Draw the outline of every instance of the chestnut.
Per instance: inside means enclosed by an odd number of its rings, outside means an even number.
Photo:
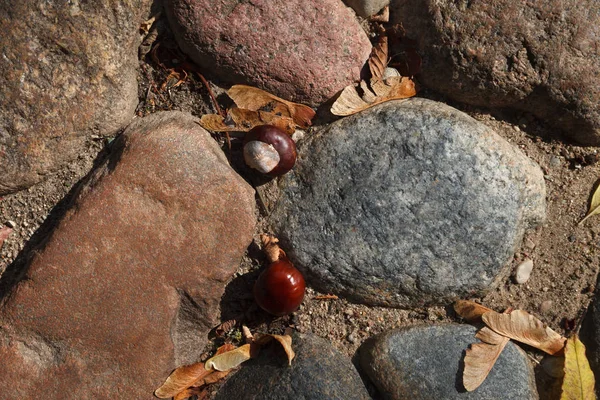
[[[299,270],[294,267],[287,257],[285,256],[270,264],[265,271],[261,273],[254,286],[254,296],[258,305],[263,309],[269,313],[278,316],[282,316],[293,312],[299,307],[303,300],[305,292],[305,281]]]
[[[253,128],[247,133],[244,139],[243,153],[246,164],[252,168],[256,169],[262,173],[272,176],[277,176],[282,175],[291,170],[295,163],[297,155],[295,143],[288,134],[275,126],[271,125],[261,125]]]

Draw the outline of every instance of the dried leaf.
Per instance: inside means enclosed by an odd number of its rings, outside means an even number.
[[[236,349],[237,347],[231,343],[225,343],[217,349],[215,355],[219,355]]]
[[[217,132],[246,132],[250,130],[255,126],[268,124],[276,126],[290,135],[294,133],[295,127],[293,120],[288,117],[275,115],[275,114],[263,111],[251,111],[234,107],[229,110],[226,119],[217,114],[208,114],[202,116],[199,123],[205,129]]]
[[[381,35],[378,42],[373,48],[370,56],[368,60],[368,63],[371,74],[372,77],[382,79],[386,67],[388,63],[388,39],[386,35]]]
[[[214,371],[210,374],[206,376],[202,377],[191,386],[200,387],[205,385],[209,385],[217,382],[221,380],[225,377],[231,372],[232,372],[232,368],[228,370],[224,371]]]
[[[12,228],[5,226],[0,228],[0,249],[2,246],[4,241],[9,237],[13,230]]]
[[[296,125],[302,128],[306,128],[311,125],[311,121],[315,114],[314,110],[307,106],[287,101],[260,89],[254,87],[243,85],[233,85],[227,93],[239,108],[247,109],[253,111],[266,111],[280,116],[291,117]]]
[[[480,304],[467,300],[459,300],[454,303],[454,309],[457,314],[461,317],[467,321],[472,322],[480,321],[483,314],[487,312],[492,310]]]
[[[295,353],[292,348],[292,340],[291,336],[287,334],[285,335],[280,335],[266,334],[261,336],[257,339],[255,339],[255,343],[262,347],[274,339],[281,344],[287,356],[288,360],[288,364],[291,365],[292,361],[295,357]]]
[[[204,390],[204,389],[197,387],[191,387],[184,389],[184,390],[173,397],[173,400],[184,400],[189,398],[192,396],[197,395],[201,395]]]
[[[567,340],[565,351],[565,373],[562,388],[561,400],[591,400],[596,399],[594,390],[595,384],[595,378],[585,354],[585,347],[576,334]]]
[[[592,197],[588,213],[587,214],[579,223],[580,226],[584,221],[585,221],[592,216],[597,214],[600,213],[600,185],[598,185],[592,196]]]
[[[414,83],[410,78],[404,77],[392,76],[384,81],[373,77],[370,83],[370,89],[365,82],[361,81],[360,86],[363,93],[362,98],[359,94],[356,88],[352,85],[346,87],[331,107],[331,113],[340,116],[346,116],[351,115],[387,101],[398,99],[404,99],[416,95],[416,91]]]
[[[269,263],[272,263],[277,261],[281,258],[286,256],[285,252],[280,248],[278,244],[279,240],[275,237],[270,235],[265,234],[261,234],[260,236],[263,246],[263,250]]]
[[[210,369],[206,369],[204,363],[196,363],[194,364],[180,367],[174,370],[162,386],[155,391],[156,397],[165,399],[173,397],[190,386],[203,377],[208,375],[214,372]]]
[[[467,391],[472,391],[481,385],[488,375],[502,351],[510,339],[497,333],[484,326],[475,336],[483,342],[472,344],[470,348],[466,350],[466,354],[464,360],[463,385]]]
[[[541,321],[532,315],[522,310],[515,310],[508,314],[501,314],[493,311],[489,311],[482,315],[482,319],[487,326],[497,333],[508,337],[512,339],[529,345],[537,348],[549,354],[554,355],[561,353],[564,347],[566,339],[559,334],[543,324]]]
[[[224,371],[229,370],[238,366],[242,363],[250,359],[250,344],[246,344],[242,346],[231,351],[226,352],[215,356],[206,361],[205,365],[205,369],[213,369],[219,371]]]
[[[237,320],[236,319],[232,319],[223,322],[214,329],[216,335],[218,336],[222,336],[234,328],[237,324]]]

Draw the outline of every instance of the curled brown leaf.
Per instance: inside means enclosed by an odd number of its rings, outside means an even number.
[[[204,367],[208,370],[226,371],[238,366],[251,358],[250,353],[250,344],[246,344],[238,348],[216,355],[205,362]]]
[[[508,314],[501,314],[493,311],[489,311],[483,314],[482,319],[485,324],[495,332],[508,337],[512,339],[532,346],[552,355],[556,355],[562,353],[564,348],[566,339],[556,332],[547,326],[541,321],[532,315],[522,310],[515,310]]]
[[[306,128],[310,126],[315,113],[313,109],[307,106],[282,99],[263,90],[253,87],[245,85],[233,85],[227,93],[239,108],[255,111],[264,111],[272,113],[279,116],[290,117],[296,125],[302,128]]]
[[[488,375],[502,351],[510,339],[493,331],[487,327],[483,327],[475,336],[482,342],[471,344],[470,348],[466,350],[464,361],[463,380],[463,385],[467,391],[472,391],[481,385]]]
[[[162,386],[155,391],[156,397],[164,399],[173,397],[191,386],[197,381],[203,377],[213,373],[212,369],[206,369],[204,363],[196,363],[189,365],[180,367],[174,370]]]
[[[480,304],[467,300],[459,300],[454,303],[453,307],[456,313],[461,317],[467,321],[472,322],[480,321],[483,314],[487,312],[492,310]]]

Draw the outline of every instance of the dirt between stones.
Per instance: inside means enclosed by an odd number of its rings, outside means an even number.
[[[509,307],[524,309],[539,317],[552,328],[564,334],[580,321],[594,293],[600,265],[598,246],[600,239],[600,217],[593,217],[581,226],[577,224],[586,213],[592,191],[600,176],[599,149],[571,145],[549,126],[528,113],[503,110],[486,110],[453,103],[434,93],[422,91],[419,95],[448,103],[489,126],[539,164],[544,172],[547,188],[547,221],[541,228],[527,233],[520,249],[514,256],[511,272],[525,258],[533,259],[534,267],[530,278],[525,284],[517,285],[511,276],[502,277],[494,290],[480,300],[484,305],[499,311]],[[362,342],[370,336],[395,327],[458,320],[449,306],[406,310],[364,306],[339,299],[321,299],[321,294],[309,288],[301,309],[291,316],[272,319],[254,306],[251,289],[263,259],[256,240],[249,248],[222,299],[222,320],[241,317],[253,331],[280,333],[289,325],[304,333],[311,333],[327,339],[341,351],[351,357]],[[0,252],[0,272],[17,270],[25,263],[29,253],[44,237],[65,209],[70,190],[92,167],[96,158],[109,139],[90,139],[86,148],[75,162],[48,177],[45,181],[27,190],[4,197],[0,202],[0,223],[14,225],[14,232],[6,241]],[[182,110],[197,116],[214,112],[207,92],[196,75],[191,74],[184,83],[176,87],[161,89],[169,73],[155,64],[148,58],[140,61],[138,117],[162,110]],[[259,201],[269,201],[274,195],[274,181],[265,183],[243,165],[239,141],[232,138],[232,150],[228,149],[224,136],[216,135],[216,139],[229,157],[234,168],[254,186],[259,186]],[[553,398],[560,382],[551,379],[536,367],[540,398]],[[266,230],[264,215],[260,215],[256,233]],[[221,100],[224,90],[211,81],[211,88]],[[541,358],[539,352],[528,350],[535,367]],[[220,344],[218,340],[213,341],[213,346]],[[7,289],[0,287],[0,294]]]

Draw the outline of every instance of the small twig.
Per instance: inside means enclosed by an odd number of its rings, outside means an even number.
[[[225,114],[220,107],[211,89],[209,84],[205,78],[200,72],[196,71],[195,71],[206,88],[215,108],[217,112],[221,117],[225,118]]]
[[[318,295],[314,297],[313,296],[313,300],[335,300],[340,298],[336,295],[330,294],[326,294],[328,295]]]

